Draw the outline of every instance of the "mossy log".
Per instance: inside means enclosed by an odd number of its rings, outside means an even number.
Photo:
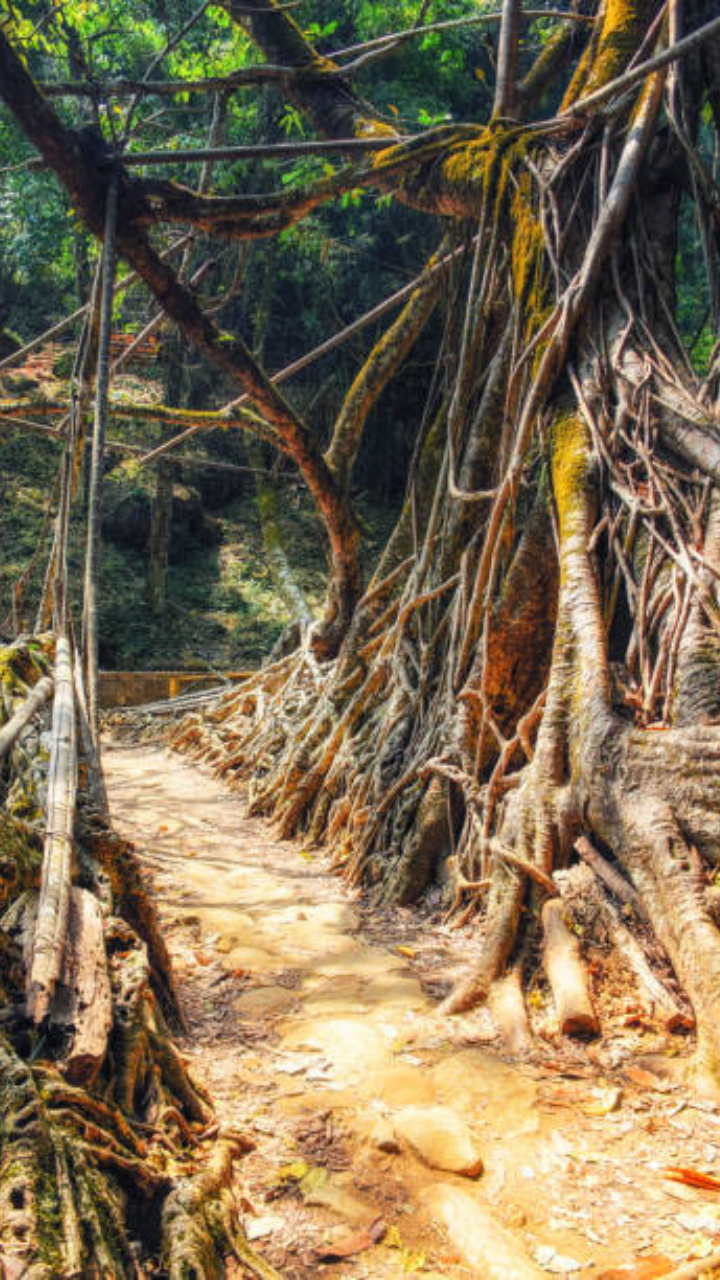
[[[22,731],[33,719],[49,699],[53,690],[53,683],[50,677],[42,677],[11,718],[0,731],[0,763],[8,755]]]

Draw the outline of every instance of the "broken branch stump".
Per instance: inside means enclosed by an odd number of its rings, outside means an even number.
[[[560,1032],[567,1035],[596,1034],[599,1030],[599,1023],[591,1001],[586,971],[581,958],[577,940],[570,931],[564,919],[564,904],[560,898],[547,900],[542,909],[543,939],[543,962],[555,1003]]]
[[[73,886],[70,893],[67,937],[63,965],[52,1010],[52,1023],[66,1028],[70,1038],[64,1061],[65,1074],[72,1083],[85,1084],[93,1080],[104,1061],[112,1022],[112,999],[106,959],[101,905],[96,897],[87,890]]]

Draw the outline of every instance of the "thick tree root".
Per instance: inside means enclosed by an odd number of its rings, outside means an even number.
[[[222,1278],[227,1256],[241,1262],[247,1274],[273,1275],[243,1241],[231,1187],[234,1158],[249,1146],[240,1138],[207,1139],[214,1115],[211,1101],[189,1076],[164,1017],[177,1018],[168,954],[132,848],[116,836],[81,797],[70,896],[81,915],[70,914],[69,949],[49,1015],[36,1030],[26,1017],[25,990],[32,953],[42,850],[39,790],[44,772],[37,754],[37,726],[31,721],[14,746],[4,787],[5,812],[0,823],[0,934],[2,1018],[0,1041],[0,1262],[8,1271],[42,1280],[58,1277],[135,1277],[144,1260],[154,1267],[162,1253],[166,1274],[181,1280]],[[43,672],[42,649],[20,646],[0,653],[0,681],[5,692],[5,714]]]

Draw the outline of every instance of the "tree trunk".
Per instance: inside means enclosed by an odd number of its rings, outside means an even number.
[[[173,493],[173,464],[166,459],[160,459],[155,465],[155,490],[152,503],[150,539],[148,553],[148,573],[147,580],[148,602],[153,613],[160,616],[165,608],[167,592],[167,576]]]

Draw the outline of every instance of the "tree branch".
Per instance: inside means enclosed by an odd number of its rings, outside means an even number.
[[[260,64],[238,70],[226,76],[171,81],[124,78],[104,82],[93,80],[43,83],[39,86],[47,97],[86,97],[104,102],[116,97],[133,96],[174,96],[181,93],[231,93],[237,89],[282,81],[303,74],[302,68],[268,64]],[[354,74],[365,67],[371,59],[359,55],[370,53],[385,56],[410,39],[431,33],[493,23],[502,20],[502,11],[440,21],[387,34],[328,54],[327,58],[333,61],[354,54],[352,62],[339,65],[326,74],[344,76]],[[571,11],[532,9],[523,14],[524,20],[548,19],[588,24],[594,22],[594,17]]]
[[[283,449],[296,463],[324,520],[330,542],[333,562],[333,590],[337,625],[327,646],[333,652],[350,618],[361,589],[361,571],[359,561],[359,532],[347,499],[333,477],[310,431],[261,369],[239,336],[223,332],[202,311],[196,299],[161,258],[137,223],[139,208],[136,193],[123,182],[118,210],[117,249],[139,275],[170,319],[176,323],[187,340],[223,375],[246,390],[283,443]],[[66,129],[41,95],[6,39],[0,31],[0,94],[29,138],[66,188],[77,210],[91,231],[101,239],[104,227],[104,197],[109,177],[104,156],[94,162],[83,149],[79,136]]]

